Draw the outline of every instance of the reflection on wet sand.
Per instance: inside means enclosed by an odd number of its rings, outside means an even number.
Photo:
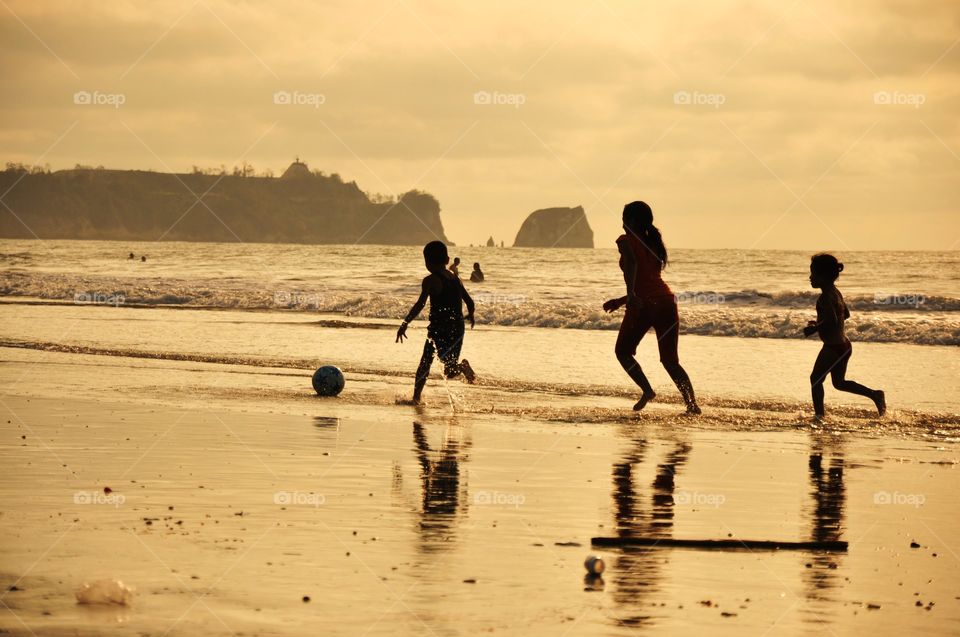
[[[651,444],[645,440],[635,440],[619,462],[613,465],[613,493],[616,533],[621,537],[637,537],[671,538],[673,529],[675,477],[687,462],[692,446],[686,441],[673,441],[671,450],[657,467],[651,487],[649,505],[644,505],[646,490],[637,489],[635,473],[651,450]],[[671,552],[654,549],[633,548],[620,551],[612,568],[615,587],[613,595],[617,615],[613,618],[618,625],[635,627],[650,624],[655,616],[648,613],[650,600],[659,590],[659,584],[668,565]]]
[[[685,441],[661,441],[635,440],[630,442],[620,461],[613,465],[613,500],[617,536],[622,537],[638,537],[660,539],[672,538],[675,524],[675,485],[677,477],[689,460],[692,445]],[[844,450],[842,441],[833,435],[815,434],[810,441],[809,460],[810,499],[803,509],[801,519],[809,519],[809,540],[819,542],[841,541],[845,530]],[[619,549],[613,568],[607,574],[615,586],[613,596],[615,607],[613,619],[618,626],[634,627],[651,625],[658,619],[655,600],[674,551],[658,547],[634,548]],[[830,593],[842,585],[839,570],[844,554],[824,551],[804,552],[797,555],[805,596],[809,603],[804,610],[805,620],[814,623],[828,623],[838,600]],[[658,465],[649,489],[638,488],[640,468],[665,446],[666,454]]]
[[[806,508],[811,521],[810,539],[816,541],[833,541],[842,539],[844,528],[844,512],[846,498],[844,483],[844,452],[842,438],[823,433],[811,435],[809,458],[809,474],[811,499]],[[835,600],[830,591],[841,585],[837,570],[842,563],[842,554],[819,552],[811,556],[803,555],[804,569],[802,577],[806,596],[811,605],[805,612],[808,621],[818,623],[827,621],[826,615],[830,614]]]
[[[465,429],[452,419],[445,426],[443,439],[439,449],[433,449],[429,443],[427,428],[415,421],[412,426],[413,450],[420,468],[421,498],[419,504],[413,507],[419,519],[415,526],[419,531],[418,553],[427,554],[450,549],[454,544],[459,519],[467,513],[466,485],[462,479],[462,463],[467,461],[471,442],[469,437],[463,438]],[[398,463],[394,468],[394,492],[402,495],[403,477],[402,471]]]

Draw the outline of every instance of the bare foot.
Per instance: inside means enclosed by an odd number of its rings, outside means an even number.
[[[695,403],[687,406],[686,413],[688,415],[701,415],[702,413],[701,408]]]
[[[877,390],[874,394],[873,400],[874,400],[879,416],[884,416],[886,412],[886,408],[885,393],[881,390]]]
[[[475,381],[476,377],[475,371],[472,368],[468,360],[463,359],[460,364],[460,369],[464,376],[467,382],[472,384]]]
[[[649,392],[645,392],[642,396],[633,407],[633,411],[639,411],[643,410],[647,403],[657,396],[652,390]]]

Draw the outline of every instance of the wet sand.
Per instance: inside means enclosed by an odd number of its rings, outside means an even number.
[[[788,410],[771,414],[720,406],[704,419],[684,419],[669,402],[638,418],[609,419],[623,399],[599,397],[583,422],[558,422],[551,414],[575,415],[584,397],[529,396],[531,416],[501,408],[510,400],[489,389],[452,387],[449,397],[434,383],[429,405],[419,409],[382,399],[403,393],[409,379],[356,376],[340,399],[311,398],[302,372],[176,361],[150,361],[4,349],[0,491],[0,629],[15,635],[49,635],[566,634],[903,634],[951,635],[960,632],[957,464],[955,429],[878,428],[857,409],[815,428]],[[710,551],[676,548],[591,550],[592,536],[706,539],[846,540],[849,551]],[[131,607],[77,606],[72,593],[82,582],[105,577],[118,578],[138,589]],[[602,555],[608,567],[601,580],[586,580],[583,559],[592,552]],[[483,413],[479,396],[487,397],[492,413]]]

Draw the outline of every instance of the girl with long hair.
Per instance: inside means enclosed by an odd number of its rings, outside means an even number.
[[[652,326],[657,336],[661,362],[683,397],[688,414],[701,414],[689,375],[680,364],[678,353],[679,317],[676,298],[667,284],[663,281],[661,273],[668,263],[667,250],[660,231],[653,223],[653,214],[649,205],[641,201],[633,201],[623,208],[623,226],[625,233],[616,240],[620,255],[619,263],[626,285],[627,293],[624,297],[608,300],[602,308],[609,313],[626,306],[615,348],[617,359],[626,372],[642,391],[642,396],[634,406],[634,410],[642,410],[656,395],[635,357],[637,345]]]

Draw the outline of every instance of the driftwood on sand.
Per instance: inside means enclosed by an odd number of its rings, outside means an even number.
[[[721,539],[709,540],[639,537],[595,537],[591,539],[592,546],[603,547],[674,547],[708,549],[774,550],[805,550],[846,551],[848,547],[847,541],[785,541],[730,539]]]

